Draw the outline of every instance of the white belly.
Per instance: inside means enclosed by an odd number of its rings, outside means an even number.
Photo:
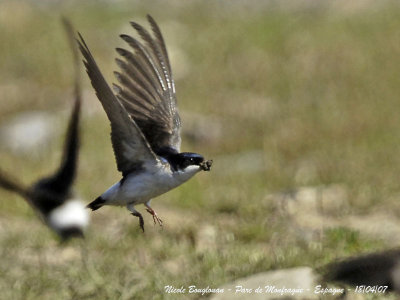
[[[140,173],[134,173],[126,177],[122,184],[119,182],[110,187],[101,197],[106,200],[105,204],[112,205],[126,205],[131,203],[136,204],[144,203],[155,197],[156,197],[178,186],[194,176],[201,169],[198,167],[190,167],[184,171],[172,172],[169,167],[163,165]]]

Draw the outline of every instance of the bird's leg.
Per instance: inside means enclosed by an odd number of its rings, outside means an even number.
[[[150,201],[149,201],[145,203],[145,205],[147,212],[149,212],[153,217],[154,224],[156,224],[156,221],[162,228],[163,224],[163,221],[159,218],[157,214],[150,206]]]
[[[139,224],[143,232],[144,232],[144,222],[143,217],[140,213],[136,211],[137,212],[132,212],[132,215],[138,217],[139,219]]]
[[[128,210],[132,212],[130,213],[134,216],[138,217],[139,219],[139,224],[143,232],[144,232],[144,223],[143,216],[135,209],[133,204],[128,204],[127,207]]]

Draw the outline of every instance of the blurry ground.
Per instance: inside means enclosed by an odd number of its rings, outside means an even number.
[[[137,221],[124,209],[108,207],[92,214],[92,221],[86,239],[60,246],[51,232],[39,222],[28,206],[16,196],[0,190],[0,299],[175,299],[179,296],[163,293],[166,285],[183,286],[216,287],[245,276],[271,270],[300,266],[319,267],[339,257],[399,246],[400,186],[400,6],[386,1],[336,1],[328,6],[314,1],[253,2],[225,1],[155,1],[143,3],[128,1],[56,1],[1,1],[0,9],[0,128],[7,128],[20,113],[41,112],[46,120],[57,120],[41,144],[27,152],[16,151],[3,135],[0,147],[0,167],[27,183],[52,172],[58,163],[65,126],[71,104],[72,68],[69,50],[60,20],[60,15],[68,16],[85,38],[106,77],[113,82],[115,47],[123,45],[117,36],[121,33],[133,33],[128,21],[145,22],[145,13],[150,13],[159,23],[167,43],[175,73],[179,105],[185,130],[183,150],[198,152],[214,160],[213,171],[199,175],[181,187],[154,200],[152,205],[165,222],[165,228],[153,227],[151,217],[145,214],[146,234],[140,232]],[[84,74],[85,89],[82,148],[77,190],[88,203],[121,177],[116,170],[109,138],[109,124]],[[319,195],[327,192],[328,210]],[[382,221],[391,223],[389,238]]]

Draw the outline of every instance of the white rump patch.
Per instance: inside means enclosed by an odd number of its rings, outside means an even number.
[[[89,216],[88,212],[83,203],[80,200],[75,199],[68,201],[62,205],[53,210],[50,214],[48,220],[50,226],[56,230],[60,230],[71,227],[78,227],[83,229],[86,228],[89,222]]]

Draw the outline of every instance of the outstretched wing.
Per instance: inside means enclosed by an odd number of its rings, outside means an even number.
[[[121,85],[114,85],[114,89],[117,93],[118,98],[130,115],[135,121],[142,131],[155,153],[157,153],[166,148],[172,148],[180,153],[181,140],[180,135],[181,121],[178,113],[174,81],[172,77],[171,68],[165,44],[160,29],[152,17],[148,15],[147,18],[150,24],[154,37],[144,28],[137,23],[131,22],[132,27],[136,30],[139,35],[144,42],[144,44],[132,37],[127,35],[121,35],[121,38],[129,44],[134,51],[134,53],[121,48],[116,48],[122,59],[117,58],[116,61],[122,72],[115,72],[116,77]]]
[[[0,170],[0,187],[1,187],[9,191],[18,193],[19,195],[23,197],[27,200],[29,199],[30,194],[27,188],[24,187],[14,179],[12,178],[8,175],[4,173]]]
[[[79,147],[80,142],[79,135],[79,124],[81,105],[81,92],[80,83],[79,60],[77,49],[75,42],[74,31],[72,26],[67,19],[63,18],[62,20],[64,25],[73,56],[74,70],[74,104],[67,130],[66,135],[62,160],[59,168],[54,175],[41,180],[36,184],[39,186],[58,195],[66,195],[69,191],[76,175]]]
[[[140,129],[130,116],[124,107],[116,97],[106,82],[97,65],[91,53],[81,35],[79,34],[80,40],[78,40],[79,47],[81,52],[84,57],[84,63],[91,82],[102,105],[111,123],[111,138],[118,169],[124,176],[130,172],[140,167],[145,161],[157,164],[159,161]]]

